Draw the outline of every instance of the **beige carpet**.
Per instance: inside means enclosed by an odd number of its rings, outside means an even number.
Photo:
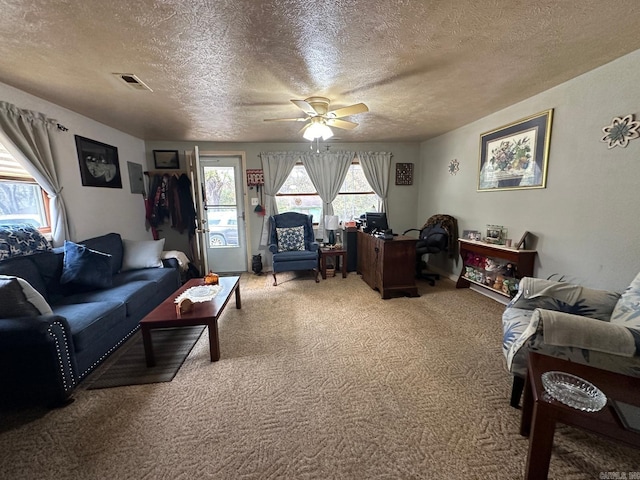
[[[518,434],[520,412],[509,406],[510,378],[502,366],[500,317],[503,306],[471,290],[456,290],[448,279],[439,282],[436,288],[420,283],[421,297],[383,300],[356,275],[330,278],[317,284],[308,276],[297,278],[283,273],[278,287],[271,287],[271,276],[246,275],[242,283],[242,311],[230,305],[220,322],[221,361],[210,363],[206,335],[202,336],[172,382],[97,390],[78,390],[75,402],[62,410],[3,413],[0,431],[0,477],[10,479],[281,479],[448,479],[522,479],[528,442]],[[640,471],[640,452],[608,442],[567,427],[560,427],[556,434],[549,478],[575,479],[600,478],[600,472]]]

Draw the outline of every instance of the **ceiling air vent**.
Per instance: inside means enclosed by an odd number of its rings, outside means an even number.
[[[142,81],[134,74],[126,73],[115,73],[113,74],[123,82],[130,88],[138,90],[147,90],[152,92],[153,90]]]

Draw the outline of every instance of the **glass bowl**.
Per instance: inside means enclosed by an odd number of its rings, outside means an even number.
[[[552,397],[562,403],[576,409],[588,412],[595,412],[600,410],[607,404],[607,399],[601,390],[589,382],[579,377],[568,373],[556,371],[550,371],[542,374],[541,378],[545,391]]]

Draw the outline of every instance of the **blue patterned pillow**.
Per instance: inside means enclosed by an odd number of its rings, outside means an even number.
[[[298,226],[296,227],[276,228],[278,243],[278,252],[291,251],[301,251],[305,250],[304,237],[304,226]]]
[[[0,225],[0,260],[17,256],[30,255],[39,252],[52,250],[50,244],[36,228],[28,224],[19,224],[17,225]]]

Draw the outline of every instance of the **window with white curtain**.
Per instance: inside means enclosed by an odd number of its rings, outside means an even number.
[[[34,226],[44,233],[50,232],[48,197],[29,173],[21,166],[4,146],[0,142],[0,224],[8,224],[12,225],[26,223]]]
[[[333,202],[334,214],[339,216],[340,221],[346,221],[357,218],[365,212],[380,211],[381,205],[379,198],[373,191],[365,177],[361,166],[357,161],[351,165],[338,195]],[[318,224],[322,210],[322,201],[311,181],[303,165],[300,163],[295,165],[288,178],[276,195],[276,202],[279,214],[290,211],[313,215],[314,223]]]

